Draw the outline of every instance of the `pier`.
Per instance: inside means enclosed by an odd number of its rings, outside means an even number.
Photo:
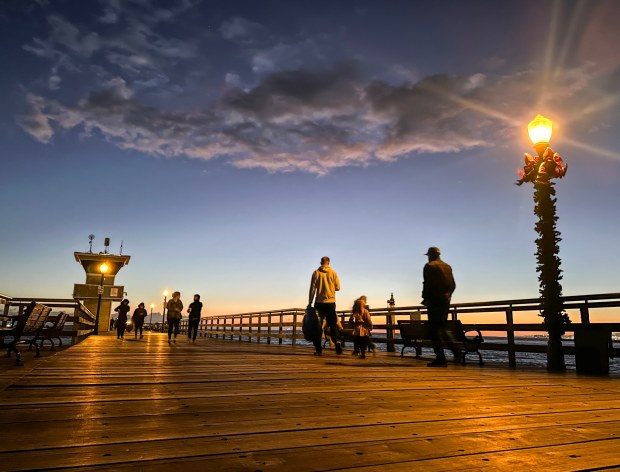
[[[1,470],[216,470],[221,471],[416,470],[575,470],[620,467],[620,384],[616,378],[579,376],[572,373],[552,375],[542,370],[451,365],[443,369],[428,369],[425,361],[383,352],[362,360],[350,356],[350,349],[339,357],[329,348],[322,357],[313,356],[311,347],[243,342],[201,337],[193,345],[182,335],[170,346],[165,335],[151,332],[136,342],[131,332],[123,342],[110,335],[90,336],[82,342],[54,354],[46,350],[40,359],[26,354],[26,367],[12,367],[6,358],[2,366],[0,401],[2,405]]]

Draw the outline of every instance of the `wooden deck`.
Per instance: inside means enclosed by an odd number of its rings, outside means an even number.
[[[338,358],[329,348],[322,357],[313,357],[311,348],[200,339],[192,346],[181,336],[176,344],[168,345],[163,334],[149,334],[142,341],[118,340],[112,336],[92,336],[80,344],[53,355],[48,350],[36,364],[26,356],[26,368],[7,368],[11,361],[2,359],[4,388],[0,393],[1,415],[0,470],[120,470],[193,471],[462,470],[601,470],[620,466],[620,379],[585,377],[483,367],[451,365],[447,368],[426,368],[426,362],[383,352],[361,361],[346,352]]]

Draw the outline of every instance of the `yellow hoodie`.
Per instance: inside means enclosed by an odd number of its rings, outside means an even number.
[[[328,266],[320,266],[312,275],[309,296],[309,304],[312,304],[316,292],[316,303],[335,303],[335,292],[340,290],[340,283],[336,272]]]

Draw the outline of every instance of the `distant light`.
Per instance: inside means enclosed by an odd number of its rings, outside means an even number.
[[[107,264],[104,263],[100,265],[99,269],[102,274],[104,274],[108,272],[109,268]]]
[[[534,145],[542,143],[549,144],[552,132],[552,121],[539,114],[528,124],[528,132],[531,140]]]
[[[152,309],[156,306],[154,304],[150,304],[150,308]]]
[[[163,293],[164,297],[167,297],[169,294],[168,290],[164,290]]]

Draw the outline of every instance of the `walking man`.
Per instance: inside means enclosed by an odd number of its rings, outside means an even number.
[[[199,322],[200,322],[202,306],[202,302],[200,302],[200,297],[199,293],[194,295],[194,300],[189,306],[188,310],[189,315],[188,326],[188,339],[192,340],[192,342],[195,342],[197,335]]]
[[[337,273],[330,266],[330,258],[326,256],[321,258],[321,264],[319,268],[313,272],[309,292],[309,307],[315,301],[314,307],[317,311],[322,323],[325,320],[330,329],[332,339],[335,343],[335,347],[336,353],[340,355],[342,352],[336,309],[335,292],[340,290],[340,283]],[[320,337],[312,342],[315,347],[316,355],[322,355],[322,338]]]
[[[449,311],[451,297],[456,287],[451,266],[440,259],[440,249],[436,247],[430,247],[427,252],[428,260],[423,269],[423,278],[422,305],[427,307],[430,334],[436,359],[428,364],[429,367],[446,367],[446,359],[443,347],[443,340],[446,336],[445,327]]]

